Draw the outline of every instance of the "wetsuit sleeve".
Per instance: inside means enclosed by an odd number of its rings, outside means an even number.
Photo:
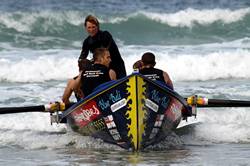
[[[82,47],[81,54],[80,52],[79,60],[82,59],[86,59],[89,53],[89,49],[88,38],[84,40]]]
[[[126,76],[126,72],[125,65],[118,48],[111,34],[107,31],[103,31],[103,38],[105,45],[106,43],[105,47],[108,48],[111,56],[111,60],[110,68],[115,70],[117,77],[117,78],[121,78],[125,76]]]
[[[109,49],[111,56],[111,58],[114,62],[114,60],[119,62],[122,59],[120,53],[116,44],[114,40],[113,39],[112,35],[107,31],[103,31],[102,35],[103,45],[108,49]]]

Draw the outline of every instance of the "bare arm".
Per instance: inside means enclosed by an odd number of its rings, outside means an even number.
[[[174,89],[173,84],[169,76],[166,72],[163,72],[163,75],[165,83],[171,87],[173,88],[171,89]]]
[[[65,104],[69,104],[70,103],[69,99],[73,91],[73,84],[74,80],[73,79],[69,79],[71,80],[68,80],[68,82],[63,94],[62,99],[62,100]]]
[[[114,70],[110,69],[109,71],[109,75],[111,80],[116,80],[116,74]]]
[[[74,85],[75,89],[78,88],[80,88],[81,80],[82,71],[81,70],[78,76],[75,80]]]
[[[72,94],[73,90],[75,93],[79,93],[78,91],[80,90],[81,78],[81,71],[76,79],[72,79],[68,80],[68,82],[63,94],[62,99],[62,100],[65,104],[69,104],[70,103],[69,99]]]

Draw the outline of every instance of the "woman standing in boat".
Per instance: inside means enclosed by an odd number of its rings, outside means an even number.
[[[80,62],[82,59],[86,59],[89,53],[89,51],[93,53],[96,48],[106,48],[109,50],[111,58],[110,68],[114,70],[116,72],[117,78],[118,79],[126,76],[126,71],[124,63],[117,46],[111,34],[107,31],[101,31],[99,26],[99,22],[96,17],[90,15],[86,17],[84,25],[86,30],[89,35],[84,41],[82,47],[81,53],[79,59]]]

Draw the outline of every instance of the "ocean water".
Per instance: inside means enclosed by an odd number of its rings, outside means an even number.
[[[84,19],[89,14],[94,14],[100,19],[101,29],[110,31],[119,48],[126,65],[128,74],[132,72],[132,63],[139,59],[144,52],[150,51],[155,53],[157,62],[156,67],[168,72],[174,83],[175,90],[184,97],[190,96],[194,94],[210,98],[227,99],[250,100],[250,2],[246,0],[237,1],[225,0],[188,0],[173,0],[169,1],[159,0],[105,0],[101,1],[93,0],[76,1],[56,0],[28,0],[24,1],[10,0],[2,0],[0,7],[0,107],[41,105],[60,100],[68,79],[78,74],[77,61],[80,54],[82,42],[87,35],[83,28]],[[50,124],[49,113],[28,113],[0,115],[0,165],[73,165],[204,165],[241,166],[250,164],[250,108],[199,108],[197,117],[181,122],[178,132],[171,135],[164,141],[139,153],[135,153],[121,149],[116,146],[104,143],[100,140],[88,137],[83,137],[73,132],[64,124]],[[70,100],[75,101],[74,96]]]

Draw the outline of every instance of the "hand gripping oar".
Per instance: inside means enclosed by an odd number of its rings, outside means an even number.
[[[250,101],[242,100],[235,100],[217,99],[210,99],[203,97],[195,96],[191,96],[187,98],[186,99],[188,104],[192,106],[201,107],[250,107]]]
[[[9,114],[16,113],[33,112],[49,112],[51,113],[57,111],[61,111],[65,110],[65,105],[64,103],[54,102],[56,103],[52,103],[45,105],[32,106],[18,107],[4,107],[0,108],[0,114]]]

